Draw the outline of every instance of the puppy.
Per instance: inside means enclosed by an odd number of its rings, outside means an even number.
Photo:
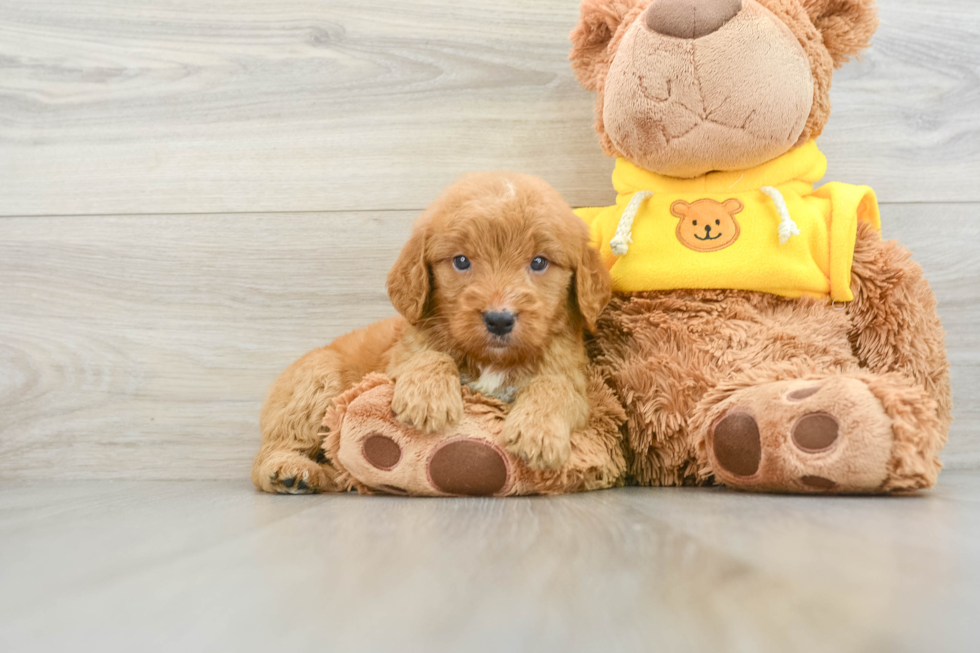
[[[372,372],[384,372],[396,381],[392,409],[400,421],[428,433],[452,427],[463,418],[462,385],[510,404],[503,430],[505,445],[533,468],[559,468],[570,455],[570,433],[585,426],[589,411],[586,391],[584,331],[591,330],[611,295],[611,280],[596,251],[590,247],[588,230],[554,189],[534,176],[497,172],[468,175],[450,187],[422,214],[388,277],[388,294],[400,316],[358,330],[304,356],[283,373],[272,388],[261,415],[262,444],[251,475],[257,487],[268,492],[301,493],[339,490],[333,481],[336,472],[320,455],[322,419],[333,398]]]

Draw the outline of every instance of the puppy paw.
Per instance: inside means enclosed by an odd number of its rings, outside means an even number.
[[[505,420],[502,436],[504,444],[508,450],[521,458],[532,469],[558,469],[566,463],[571,453],[571,428],[567,420],[556,414],[523,409],[517,406]]]
[[[336,491],[334,485],[324,466],[298,453],[286,453],[269,458],[254,471],[253,479],[261,491],[283,494],[310,494],[327,491]]]
[[[424,432],[433,433],[458,425],[463,418],[464,408],[461,386],[458,378],[448,375],[423,376],[418,374],[408,373],[396,381],[391,407],[399,422],[413,427]]]

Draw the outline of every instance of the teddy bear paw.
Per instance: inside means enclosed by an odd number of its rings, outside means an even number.
[[[513,456],[486,437],[485,423],[468,416],[456,427],[436,434],[427,434],[401,422],[389,408],[391,387],[383,385],[366,392],[351,403],[344,418],[336,459],[362,487],[377,492],[400,495],[445,496],[502,496],[513,491]]]
[[[504,454],[494,445],[484,440],[457,436],[440,442],[433,447],[430,438],[397,437],[401,434],[386,434],[379,430],[370,433],[361,440],[359,453],[355,449],[352,455],[342,450],[341,462],[350,469],[358,469],[355,474],[362,483],[382,492],[401,495],[418,494],[434,494],[476,496],[490,496],[498,494],[508,486],[509,469]],[[373,426],[383,428],[382,423]]]
[[[707,435],[707,454],[716,477],[729,486],[747,490],[802,493],[851,492],[857,493],[878,491],[886,479],[893,440],[891,420],[878,400],[863,381],[844,376],[814,381],[781,381],[748,388],[735,393],[719,407],[721,416],[715,420]]]

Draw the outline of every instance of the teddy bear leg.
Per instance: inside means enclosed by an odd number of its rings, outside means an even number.
[[[395,419],[390,407],[394,390],[393,381],[381,375],[370,375],[358,386],[338,397],[325,422],[330,432],[324,443],[325,454],[341,472],[338,481],[366,494],[379,493],[420,496],[499,496],[562,493],[603,488],[621,484],[626,469],[618,428],[624,418],[618,403],[605,385],[591,389],[592,415],[587,429],[572,434],[572,452],[566,465],[557,470],[532,470],[518,457],[502,446],[502,431],[506,412],[500,402],[468,394],[464,395],[464,416],[457,425],[437,433],[424,433]]]
[[[716,479],[732,487],[752,491],[808,493],[876,493],[910,491],[934,485],[939,468],[936,447],[930,445],[941,428],[934,402],[923,388],[915,386],[899,375],[836,374],[749,384],[732,383],[709,393],[695,412],[692,426],[698,435],[697,448],[713,472]]]
[[[329,461],[341,471],[339,481],[355,488],[362,494],[378,493],[421,496],[498,496],[513,493],[516,480],[514,457],[486,435],[487,425],[492,427],[493,417],[487,406],[474,408],[472,402],[466,402],[463,419],[455,426],[436,433],[427,433],[397,421],[391,407],[395,387],[392,380],[382,375],[369,375],[357,386],[337,397],[324,422],[329,432],[324,443],[324,452]]]
[[[937,311],[937,302],[920,265],[911,259],[911,253],[895,241],[882,241],[878,233],[863,222],[859,227],[855,248],[851,285],[855,300],[846,306],[850,324],[848,337],[861,368],[876,374],[900,373],[925,390],[935,402],[940,428],[934,435],[937,441],[931,447],[940,449],[945,443],[952,418],[952,398],[948,358],[946,354],[945,333]]]

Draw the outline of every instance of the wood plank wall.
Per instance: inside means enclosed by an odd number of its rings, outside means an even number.
[[[467,169],[509,168],[543,176],[576,205],[610,203],[609,162],[602,154],[591,129],[593,99],[576,85],[566,60],[567,36],[578,14],[576,0],[401,0],[217,0],[205,3],[183,0],[0,0],[0,468],[5,477],[201,479],[246,477],[258,439],[257,416],[265,390],[278,372],[297,356],[356,326],[391,314],[383,279],[419,210],[444,186]],[[980,261],[980,4],[973,0],[882,0],[882,26],[869,54],[838,72],[833,92],[835,113],[821,143],[831,162],[828,179],[873,185],[882,200],[886,237],[900,239],[916,252],[940,299],[954,371],[956,420],[944,460],[950,468],[980,469]]]

